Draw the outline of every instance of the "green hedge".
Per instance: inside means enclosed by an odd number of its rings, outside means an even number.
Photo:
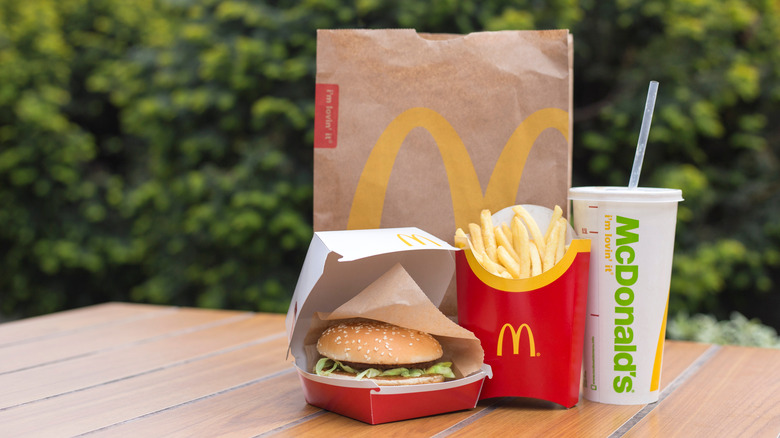
[[[551,1],[450,1],[315,0],[267,2],[236,0],[0,0],[0,310],[7,314],[31,315],[108,300],[119,300],[284,312],[311,235],[311,155],[316,28],[412,27],[421,31],[464,33],[483,30],[569,28],[575,36],[575,185],[627,184],[648,81],[657,79],[661,85],[641,184],[683,188],[669,313],[706,312],[724,320],[733,310],[779,327],[777,284],[780,280],[780,171],[778,161],[780,130],[780,13],[776,2],[766,0],[707,2],[689,0]]]
[[[2,3],[0,104],[2,151],[0,155],[0,239],[5,249],[0,274],[3,312],[34,314],[110,299],[284,312],[311,234],[311,156],[310,135],[315,43],[303,9],[296,12],[242,2],[77,1],[55,0]]]
[[[780,337],[775,329],[763,325],[757,320],[749,320],[737,312],[733,312],[730,319],[717,321],[712,315],[699,314],[689,317],[685,312],[681,312],[668,322],[667,338],[719,344],[732,344],[768,348],[780,348]]]

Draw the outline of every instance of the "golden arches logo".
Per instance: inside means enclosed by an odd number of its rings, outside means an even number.
[[[529,343],[529,357],[536,357],[537,355],[535,348],[535,343],[533,333],[529,325],[524,323],[515,331],[514,327],[509,323],[505,323],[499,334],[497,345],[497,356],[502,356],[503,352],[503,341],[504,333],[507,328],[510,330],[512,336],[513,350],[513,354],[519,354],[519,346],[520,336],[524,330],[527,331]]]
[[[398,233],[397,237],[408,246],[413,246],[413,244],[408,241],[415,241],[421,245],[425,246],[426,244],[423,239],[437,246],[442,246],[439,243],[429,238],[424,236],[420,236],[416,234],[404,234]]]
[[[473,163],[463,142],[451,124],[437,112],[428,108],[418,107],[407,110],[394,119],[380,136],[370,154],[361,174],[353,200],[347,225],[348,229],[380,228],[385,196],[392,169],[403,141],[414,128],[421,127],[426,129],[434,139],[444,163],[449,184],[456,227],[465,227],[482,208],[497,208],[514,204],[517,190],[530,151],[538,136],[548,128],[557,129],[568,142],[569,128],[569,113],[557,108],[547,108],[536,111],[523,121],[512,134],[504,147],[488,183],[484,196]]]

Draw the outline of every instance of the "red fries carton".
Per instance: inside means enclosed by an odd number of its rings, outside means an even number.
[[[478,401],[483,382],[491,371],[482,363],[483,351],[475,335],[452,322],[438,310],[455,270],[454,253],[456,249],[445,242],[417,228],[383,229],[317,232],[313,237],[287,314],[286,325],[291,353],[308,403],[370,424],[376,424],[473,408]],[[380,386],[369,380],[344,379],[318,375],[312,371],[320,355],[316,352],[316,342],[331,320],[347,319],[356,317],[368,318],[426,332],[434,336],[441,344],[447,360],[451,360],[456,379],[443,382],[403,386]]]
[[[470,248],[456,252],[458,308],[458,323],[479,337],[485,352],[485,363],[491,367],[493,375],[484,385],[480,398],[507,396],[528,397],[552,401],[568,408],[577,404],[579,395],[590,254],[590,240],[577,238],[574,230],[569,227],[566,241],[568,248],[561,260],[549,270],[528,279],[507,279],[491,274],[478,263]],[[543,230],[550,221],[552,211],[544,207],[524,206]],[[509,208],[492,215],[494,225],[508,222],[513,214]]]

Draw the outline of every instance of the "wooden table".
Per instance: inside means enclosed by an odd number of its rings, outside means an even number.
[[[644,406],[614,406],[583,401],[569,410],[544,402],[527,399],[504,398],[481,401],[474,409],[412,420],[372,426],[307,405],[291,361],[285,359],[287,346],[283,315],[111,303],[0,324],[0,437],[58,436],[124,436],[137,437],[184,436],[369,436],[574,436],[578,437],[635,436],[724,436],[777,437],[780,432],[780,350],[750,348],[667,341],[660,402]]]

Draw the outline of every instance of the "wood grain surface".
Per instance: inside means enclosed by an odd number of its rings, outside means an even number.
[[[764,437],[775,438],[780,436],[780,351],[776,350],[730,346],[723,346],[702,367],[625,434],[631,437],[653,436],[676,437],[700,436],[713,437]]]
[[[480,401],[474,409],[372,426],[306,404],[298,376],[288,355],[283,315],[114,303],[109,303],[0,325],[0,437],[33,436],[159,436],[172,437],[343,436],[358,437],[401,436],[408,437],[449,436],[567,436],[590,437],[625,436],[757,436],[778,437],[780,425],[780,350],[719,346],[667,340],[663,364],[661,401],[649,405],[618,406],[593,403],[583,399],[574,408],[566,409],[551,403],[531,399],[507,397]]]

